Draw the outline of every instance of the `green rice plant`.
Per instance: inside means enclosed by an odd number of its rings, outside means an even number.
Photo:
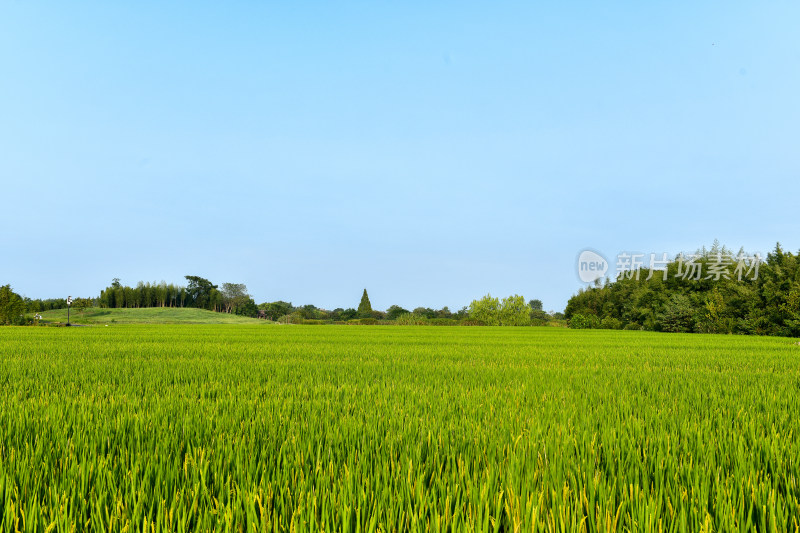
[[[550,328],[488,328],[201,325],[124,325],[107,327],[0,329],[0,531],[797,531],[800,526],[800,440],[800,348],[789,339]]]

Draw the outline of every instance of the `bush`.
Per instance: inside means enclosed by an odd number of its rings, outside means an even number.
[[[682,294],[673,294],[657,315],[657,321],[658,329],[665,332],[689,332],[693,330],[695,326],[694,316],[694,308],[689,297]]]
[[[34,320],[32,317],[28,317],[21,315],[12,321],[13,326],[14,325],[21,326],[29,326],[34,325]]]
[[[459,321],[451,318],[433,318],[427,320],[427,325],[440,326],[455,326],[460,325]]]
[[[597,317],[593,315],[588,315],[576,314],[572,316],[569,322],[569,327],[572,329],[591,329],[597,326]]]
[[[391,305],[387,310],[385,314],[385,318],[389,320],[395,320],[401,315],[406,314],[411,312],[397,305]]]
[[[289,315],[284,315],[279,318],[277,322],[281,324],[302,324],[305,320],[297,313],[293,313]]]
[[[405,313],[398,316],[396,320],[396,325],[424,325],[428,324],[429,320],[424,316],[418,314],[412,313]]]
[[[375,325],[378,321],[374,318],[361,318],[359,319],[352,319],[347,321],[347,325]]]
[[[0,325],[9,324],[16,324],[19,319],[25,310],[25,305],[23,299],[11,290],[10,285],[0,286]]]
[[[600,328],[605,329],[620,330],[623,326],[622,322],[618,319],[613,317],[604,317],[600,323]]]

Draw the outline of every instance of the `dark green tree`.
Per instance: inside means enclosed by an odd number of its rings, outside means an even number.
[[[0,286],[0,325],[13,324],[19,321],[25,309],[25,304],[23,299],[17,294],[12,291],[10,285]]]
[[[355,309],[351,308],[347,308],[340,313],[340,319],[343,320],[349,320],[354,319],[358,317],[358,311]]]
[[[225,312],[240,314],[236,311],[240,306],[244,306],[251,299],[246,286],[244,283],[223,283],[222,288],[222,293],[224,308]]]
[[[418,307],[413,310],[413,314],[420,316],[424,316],[426,318],[436,318],[436,311],[431,308],[427,307]]]
[[[307,304],[302,306],[296,310],[300,316],[304,319],[320,319],[320,310],[315,306],[311,304]]]
[[[435,317],[438,318],[452,318],[454,314],[450,311],[448,306],[444,306],[442,309],[435,311]]]
[[[248,298],[247,300],[236,307],[234,313],[237,315],[251,317],[256,317],[258,314],[258,308],[252,298]]]
[[[221,296],[217,290],[217,286],[213,284],[208,280],[198,276],[190,276],[188,275],[184,277],[188,280],[187,295],[193,307],[212,309],[217,305],[221,305]]]
[[[747,256],[742,248],[737,254],[715,241],[710,250],[703,248],[692,254],[682,254],[666,265],[666,270],[644,268],[635,276],[621,276],[602,285],[582,289],[570,299],[564,313],[572,326],[584,324],[588,327],[607,327],[620,324],[627,329],[639,329],[676,332],[694,332],[800,336],[800,255],[784,250],[779,243],[765,259],[756,254]],[[571,321],[578,314],[580,319]]]
[[[667,332],[689,332],[693,331],[695,310],[689,297],[683,294],[677,293],[672,295],[667,303],[656,316],[661,330]]]
[[[258,307],[265,312],[265,318],[276,322],[280,317],[290,314],[294,309],[293,305],[289,302],[279,301],[274,302],[268,302],[260,304]]]
[[[75,310],[80,312],[84,317],[86,309],[93,307],[94,303],[92,299],[88,298],[82,298],[78,297],[73,300],[72,306]]]
[[[372,309],[370,301],[366,289],[364,289],[358,309],[358,314],[359,318],[372,318]]]
[[[386,311],[386,319],[391,320],[396,320],[398,316],[409,313],[409,311],[397,305],[391,305]]]

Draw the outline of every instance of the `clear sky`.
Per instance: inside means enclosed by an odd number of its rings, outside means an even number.
[[[800,249],[800,32],[799,2],[225,2],[37,2],[0,0],[0,282],[29,297],[96,296],[115,276],[132,285],[139,280],[181,282],[187,273],[220,282],[245,282],[258,303],[280,299],[327,308],[356,307],[365,286],[377,310],[393,305],[458,308],[487,293],[540,298],[546,309],[561,310],[580,284],[575,271],[576,254],[588,246],[611,256],[622,250],[672,254],[720,241],[731,248],[766,253],[779,241],[792,252]]]

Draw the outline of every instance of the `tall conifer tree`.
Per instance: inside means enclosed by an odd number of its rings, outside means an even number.
[[[364,289],[358,309],[358,313],[359,317],[364,318],[368,318],[372,316],[372,309],[366,289]]]

